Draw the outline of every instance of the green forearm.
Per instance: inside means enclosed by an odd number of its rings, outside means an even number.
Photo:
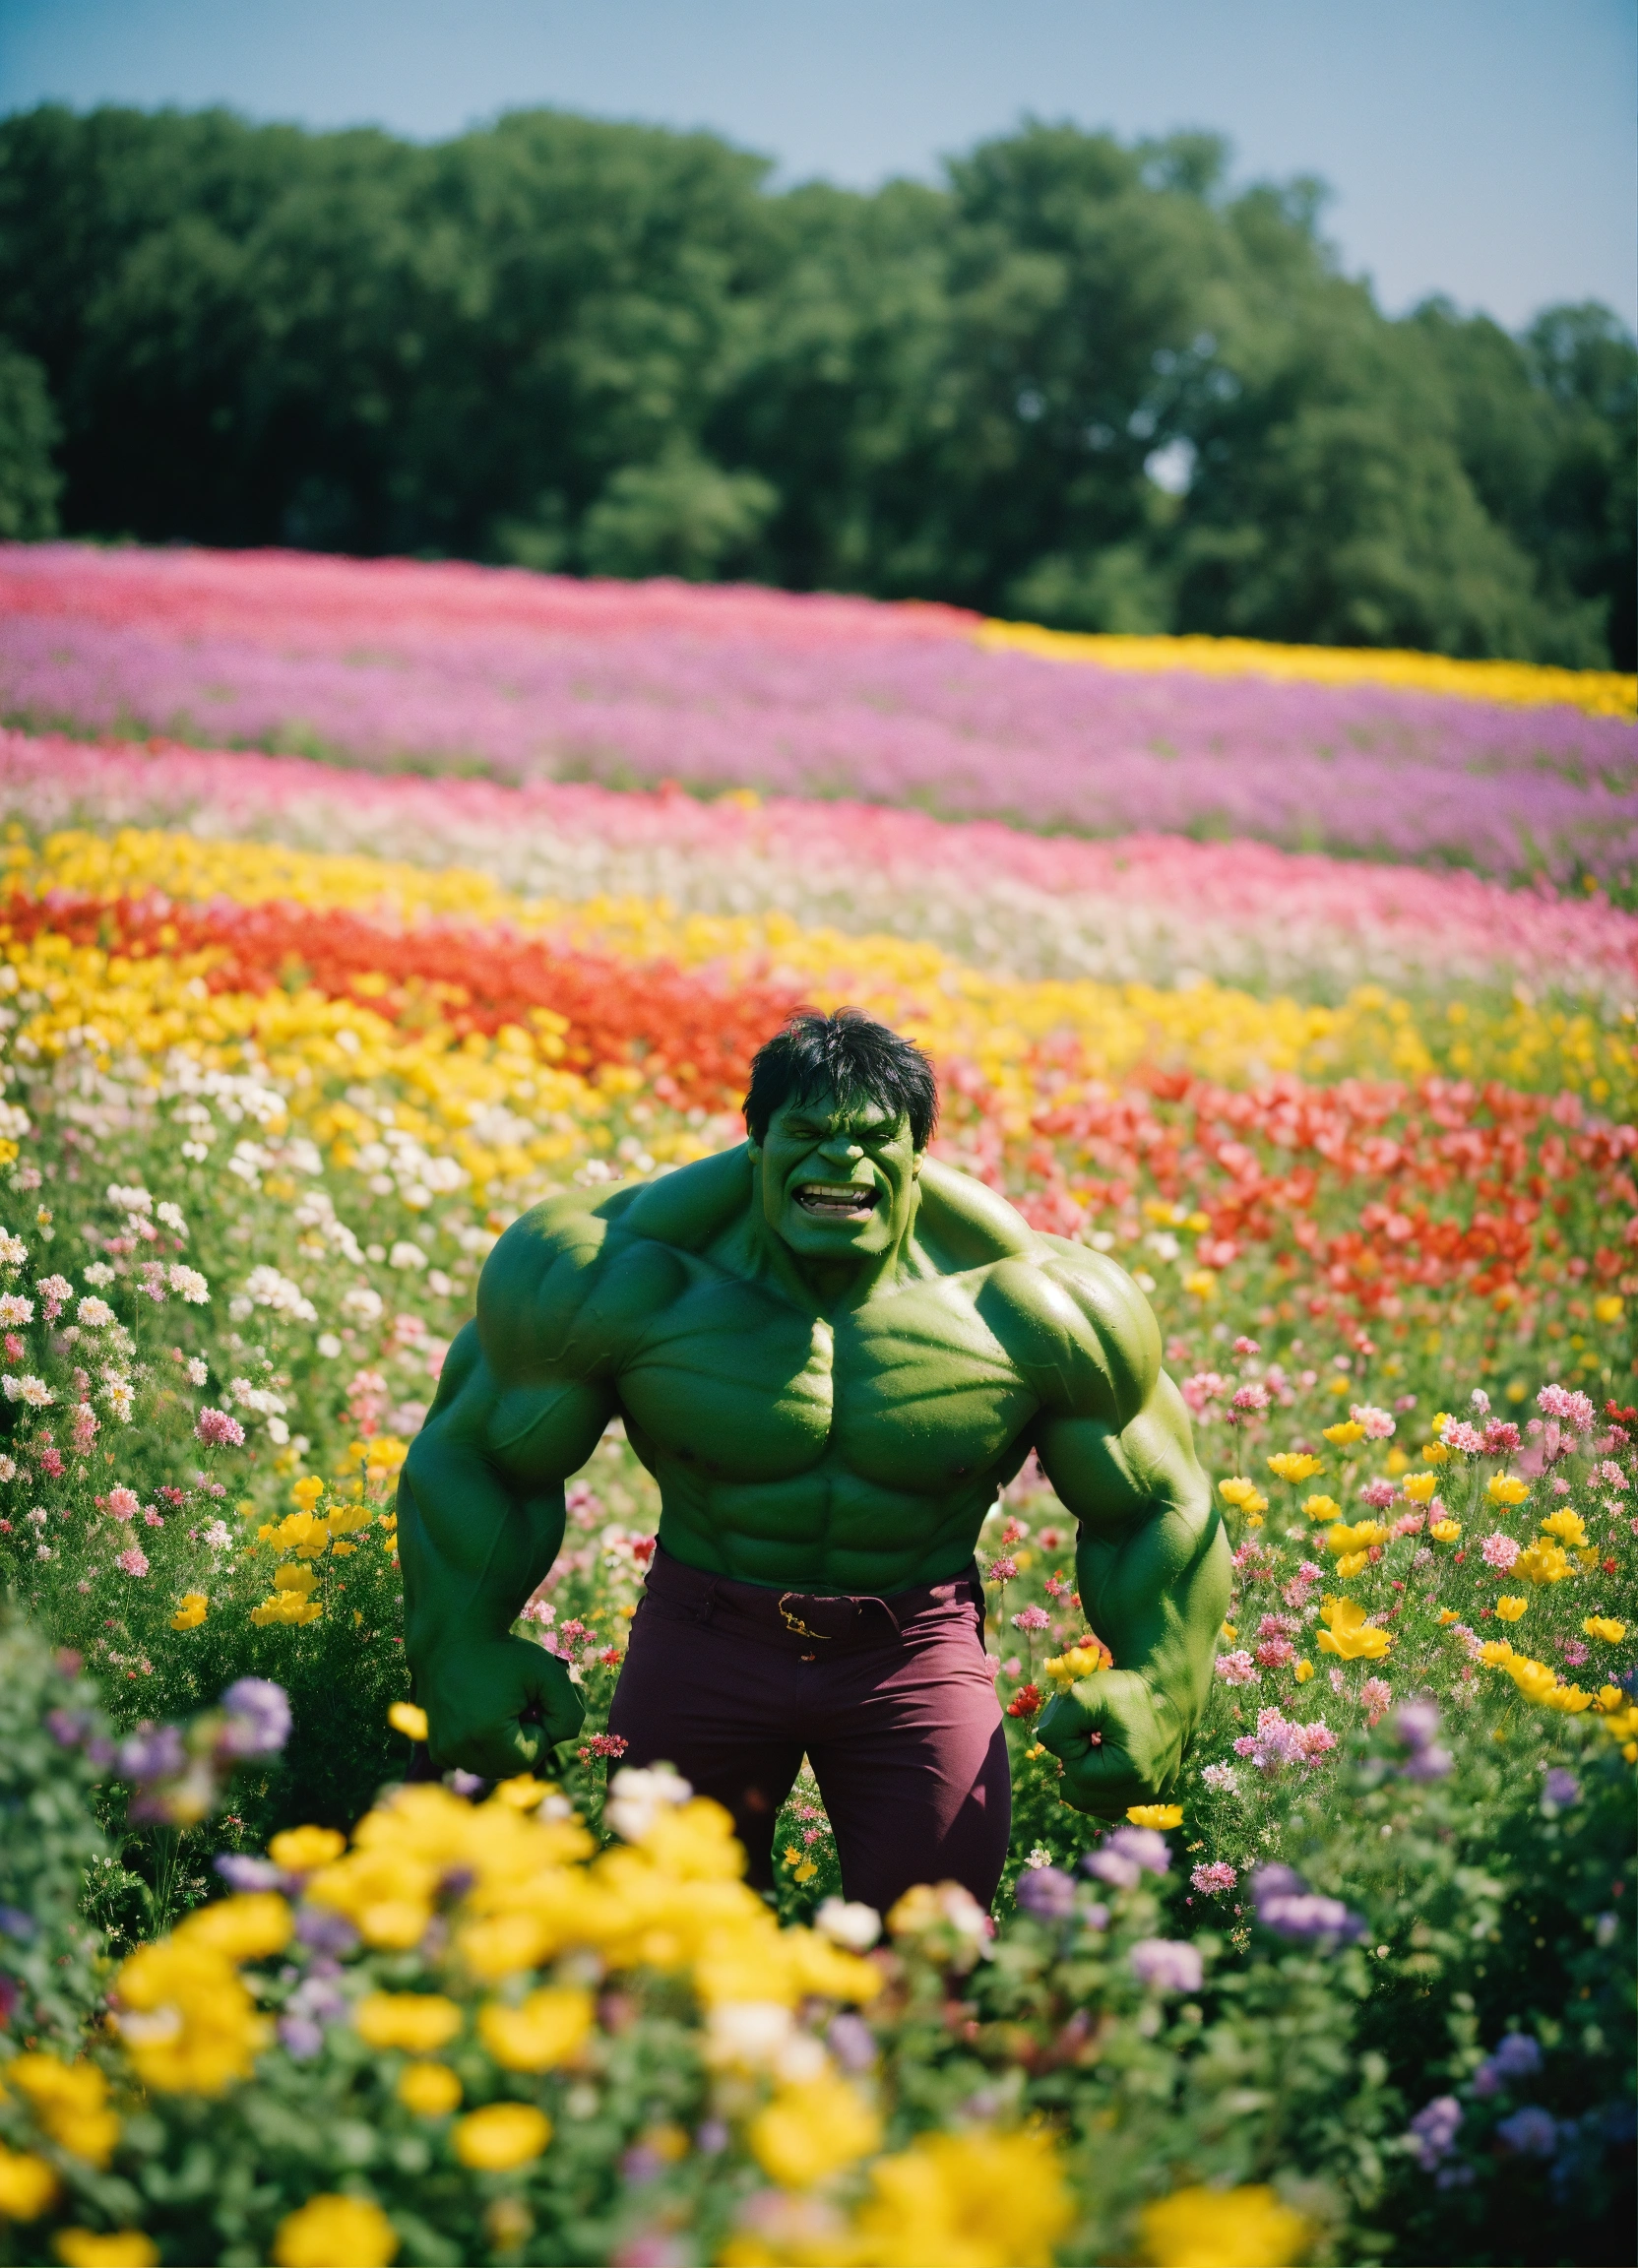
[[[562,1485],[522,1495],[508,1488],[486,1459],[434,1424],[417,1439],[406,1467],[400,1493],[401,1555],[406,1579],[406,1650],[414,1672],[450,1647],[504,1638],[524,1603],[548,1570],[561,1544],[566,1521]]]
[[[1219,1632],[1229,1594],[1228,1550],[1218,1514],[1208,1501],[1160,1507],[1118,1541],[1083,1532],[1077,1552],[1078,1584],[1089,1623],[1112,1653],[1115,1669],[1138,1672],[1174,1709],[1185,1738],[1203,1710],[1212,1679]]]

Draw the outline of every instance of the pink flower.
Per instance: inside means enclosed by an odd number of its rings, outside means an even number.
[[[1502,1575],[1509,1572],[1520,1555],[1521,1546],[1516,1540],[1497,1530],[1483,1540],[1480,1547],[1482,1562]]]
[[[1212,1401],[1220,1398],[1228,1391],[1229,1382],[1214,1371],[1202,1371],[1182,1381],[1180,1390],[1187,1406],[1194,1415],[1199,1416],[1205,1412]]]
[[[83,1455],[89,1451],[98,1430],[98,1420],[89,1404],[83,1401],[72,1412],[73,1445],[76,1452]]]
[[[1233,1341],[1231,1351],[1235,1355],[1243,1357],[1254,1356],[1260,1353],[1260,1343],[1242,1334]]]
[[[60,1478],[65,1470],[62,1454],[55,1447],[44,1447],[38,1452],[39,1464],[42,1472],[49,1478]]]
[[[1295,1649],[1291,1640],[1285,1637],[1276,1637],[1258,1644],[1255,1657],[1257,1664],[1264,1668],[1275,1669],[1284,1667],[1294,1659]]]
[[[1392,1538],[1421,1533],[1426,1516],[1420,1509],[1413,1508],[1401,1515],[1392,1525],[1390,1533]]]
[[[117,1556],[115,1563],[123,1573],[132,1578],[145,1577],[149,1571],[150,1563],[146,1555],[140,1547],[134,1544]]]
[[[243,1446],[246,1437],[242,1424],[228,1414],[218,1409],[206,1408],[201,1411],[195,1429],[197,1437],[208,1446]]]
[[[140,1499],[134,1490],[124,1485],[116,1485],[109,1493],[106,1500],[106,1510],[117,1521],[129,1523],[140,1509]]]
[[[1466,1455],[1477,1456],[1484,1453],[1484,1439],[1472,1424],[1461,1420],[1453,1420],[1444,1427],[1441,1437],[1444,1447]]]
[[[1367,1723],[1373,1729],[1392,1702],[1392,1689],[1387,1681],[1377,1676],[1366,1679],[1360,1690],[1360,1702],[1366,1713]]]
[[[1016,1578],[1018,1571],[1015,1561],[1008,1557],[998,1555],[989,1565],[985,1572],[985,1580],[1003,1586]]]
[[[1396,1482],[1384,1478],[1378,1478],[1367,1481],[1360,1491],[1361,1500],[1372,1509],[1379,1510],[1384,1509],[1394,1501],[1398,1493]]]
[[[1584,1393],[1569,1390],[1555,1383],[1543,1388],[1537,1398],[1538,1406],[1547,1417],[1560,1419],[1580,1433],[1591,1429],[1595,1420],[1594,1405]]]
[[[1362,1425],[1366,1438],[1374,1440],[1392,1437],[1396,1430],[1396,1421],[1388,1412],[1371,1405],[1352,1405],[1351,1418]]]
[[[1257,1635],[1263,1640],[1292,1635],[1300,1625],[1293,1616],[1266,1612],[1260,1619]]]
[[[1014,1627],[1027,1632],[1038,1632],[1050,1627],[1050,1618],[1044,1610],[1038,1606],[1032,1606],[1024,1609],[1012,1618]]]
[[[1486,1425],[1482,1440],[1484,1456],[1495,1458],[1510,1456],[1516,1453],[1520,1446],[1520,1433],[1517,1425],[1509,1421],[1493,1419]]]
[[[35,1287],[43,1302],[44,1316],[47,1323],[54,1323],[62,1313],[64,1306],[73,1298],[73,1285],[61,1275],[53,1275],[38,1282]]]
[[[1248,1650],[1238,1649],[1217,1659],[1217,1672],[1225,1684],[1238,1686],[1260,1681],[1259,1674]]]
[[[1241,1412],[1263,1412],[1269,1407],[1270,1398],[1267,1388],[1259,1383],[1249,1383],[1238,1388],[1232,1398],[1231,1408]]]
[[[1606,1486],[1619,1491],[1625,1491],[1629,1485],[1627,1477],[1619,1466],[1611,1461],[1606,1461],[1598,1468],[1598,1477]]]
[[[1277,1770],[1282,1764],[1298,1762],[1311,1767],[1322,1755],[1337,1745],[1336,1737],[1321,1720],[1306,1724],[1287,1721],[1278,1707],[1259,1711],[1256,1734],[1238,1737],[1233,1744],[1236,1753],[1251,1760],[1259,1771]]]
[[[1192,1871],[1190,1879],[1194,1888],[1203,1893],[1214,1896],[1223,1894],[1233,1888],[1238,1880],[1235,1867],[1224,1860],[1197,1864]]]

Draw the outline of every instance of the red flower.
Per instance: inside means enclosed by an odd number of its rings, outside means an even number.
[[[1029,1719],[1038,1713],[1042,1706],[1043,1696],[1033,1682],[1024,1686],[1007,1707],[1007,1715],[1019,1719]]]

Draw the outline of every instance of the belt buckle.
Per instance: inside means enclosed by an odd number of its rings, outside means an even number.
[[[810,1629],[803,1619],[789,1610],[787,1602],[795,1598],[805,1598],[810,1595],[788,1592],[782,1595],[778,1603],[778,1609],[786,1625],[795,1634],[811,1640],[828,1642],[834,1634]]]

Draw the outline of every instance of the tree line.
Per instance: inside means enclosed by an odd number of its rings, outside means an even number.
[[[1391,321],[1326,246],[1318,183],[1229,187],[1227,145],[1205,134],[1135,143],[1036,122],[948,162],[941,184],[771,189],[767,162],[719,139],[533,109],[440,145],[248,123],[229,113],[43,107],[0,119],[0,531],[459,556],[623,577],[660,573],[937,598],[1078,629],[1194,631],[1633,666],[1638,346],[1602,305],[1550,307],[1519,337],[1437,299]]]

